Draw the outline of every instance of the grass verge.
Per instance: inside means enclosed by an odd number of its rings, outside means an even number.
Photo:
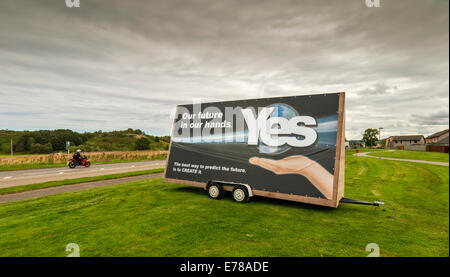
[[[45,168],[64,167],[68,165],[65,163],[37,163],[36,164],[32,164],[12,165],[0,165],[0,171],[12,171],[17,170],[34,169]]]
[[[52,181],[34,184],[4,188],[0,189],[0,195],[7,194],[22,192],[26,191],[46,188],[67,185],[83,183],[88,182],[105,180],[136,176],[148,174],[162,173],[165,170],[162,168],[158,169],[155,169],[140,171],[122,173],[118,174],[114,174],[99,176],[78,178],[74,179],[69,179],[56,181]]]
[[[447,153],[428,152],[422,151],[399,150],[396,150],[391,152],[383,151],[382,150],[381,156],[383,157],[394,158],[404,159],[421,160],[426,161],[449,162],[449,154]],[[374,156],[378,156],[378,153],[370,153],[367,155]]]

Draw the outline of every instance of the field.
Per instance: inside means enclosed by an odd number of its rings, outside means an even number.
[[[420,151],[400,150],[396,150],[394,151],[383,151],[381,156],[383,157],[394,158],[404,159],[425,160],[430,161],[445,162],[449,163],[449,154],[447,153],[428,152]],[[378,154],[376,153],[369,153],[369,155],[374,156],[378,156]]]
[[[78,243],[81,256],[318,256],[368,256],[365,248],[368,243],[378,243],[381,256],[449,256],[449,167],[382,160],[354,156],[348,150],[346,164],[346,197],[370,201],[383,200],[387,205],[375,209],[369,206],[342,204],[338,209],[334,209],[265,198],[255,198],[247,204],[234,203],[229,197],[219,201],[209,199],[202,189],[164,182],[160,179],[136,182],[0,205],[0,256],[66,256],[65,248],[68,243]]]
[[[8,156],[0,156],[0,170],[12,170],[34,168],[66,166],[68,155],[65,153],[54,153],[56,154],[36,155],[21,155],[12,157]],[[83,154],[88,156],[89,160],[93,163],[107,163],[126,162],[161,159],[165,159],[167,151],[157,150],[146,150],[142,151],[122,151],[100,152],[87,152]]]

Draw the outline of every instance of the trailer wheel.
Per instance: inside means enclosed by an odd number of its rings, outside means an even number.
[[[211,183],[207,188],[208,194],[210,198],[215,199],[220,199],[224,197],[225,192],[220,184],[216,183]]]
[[[232,194],[232,196],[233,200],[239,203],[244,203],[248,202],[249,198],[249,194],[248,189],[242,186],[237,186],[233,189]]]

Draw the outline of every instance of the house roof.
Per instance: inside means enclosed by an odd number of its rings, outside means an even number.
[[[351,144],[365,144],[365,142],[361,140],[349,140],[348,143]]]
[[[436,142],[436,144],[449,144],[449,136],[446,136],[446,137]]]
[[[449,129],[445,129],[447,130],[440,131],[433,134],[427,137],[427,139],[432,139],[430,138],[438,137],[444,134],[449,132]]]
[[[420,140],[425,137],[422,135],[405,135],[403,136],[392,136],[392,140],[403,141]]]

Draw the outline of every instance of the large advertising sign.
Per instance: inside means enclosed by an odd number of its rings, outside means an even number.
[[[166,181],[176,182],[199,186],[203,186],[210,181],[249,185],[254,195],[258,195],[328,206],[337,207],[344,193],[344,152],[345,142],[344,127],[345,93],[340,93],[325,94],[207,103],[202,103],[178,106],[173,126],[172,139],[165,174]]]

